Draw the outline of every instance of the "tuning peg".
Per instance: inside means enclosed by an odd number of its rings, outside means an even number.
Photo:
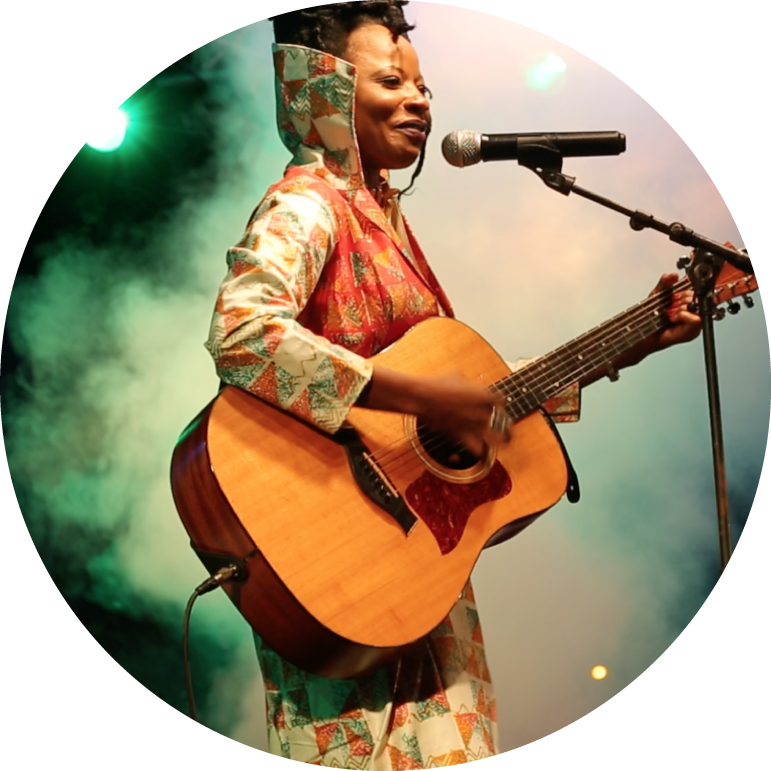
[[[714,320],[719,321],[724,318],[726,314],[726,310],[722,307],[717,307],[714,312],[713,315]]]
[[[677,261],[676,265],[678,269],[683,270],[689,265],[690,261],[690,257],[686,256],[681,256]]]
[[[690,313],[694,313],[694,314],[698,313],[699,309],[698,303],[692,301],[688,304],[687,309]]]
[[[741,306],[736,302],[732,300],[727,303],[727,310],[729,314],[734,315],[738,314],[741,308]]]
[[[753,308],[754,306],[754,299],[750,296],[746,295],[744,296],[743,297],[743,301],[746,307],[749,308]]]

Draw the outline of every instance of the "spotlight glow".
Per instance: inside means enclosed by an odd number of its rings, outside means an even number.
[[[597,665],[592,668],[590,673],[592,678],[595,680],[602,680],[606,678],[609,674],[609,670],[603,665]]]
[[[87,144],[92,148],[100,152],[111,152],[117,149],[124,141],[129,123],[128,113],[122,109],[117,109],[98,117],[92,130],[87,140]]]
[[[544,60],[528,68],[526,72],[526,82],[529,87],[538,90],[543,90],[549,87],[560,74],[564,73],[567,69],[567,64],[561,57],[553,53],[549,53]]]

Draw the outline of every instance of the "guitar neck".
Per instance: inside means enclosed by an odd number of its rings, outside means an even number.
[[[517,420],[535,411],[546,401],[591,373],[604,366],[646,338],[666,328],[669,324],[667,310],[672,294],[689,286],[688,279],[682,279],[671,288],[653,295],[559,348],[530,362],[496,383],[491,388],[504,396],[507,402],[507,410],[512,419]]]

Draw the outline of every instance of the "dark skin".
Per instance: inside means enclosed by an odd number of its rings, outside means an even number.
[[[425,142],[430,118],[430,107],[416,52],[408,40],[400,36],[395,42],[388,28],[375,24],[368,24],[354,30],[349,36],[343,57],[357,69],[356,112],[356,130],[365,181],[373,191],[378,187],[383,169],[406,169],[416,161]],[[468,381],[459,375],[420,377],[401,373],[376,365],[370,387],[358,403],[362,407],[414,415],[431,428],[462,444],[477,457],[482,457],[487,448],[511,439],[511,428],[496,432],[490,428],[491,412],[500,400],[486,386]],[[612,363],[617,370],[635,365],[651,353],[699,337],[700,318],[687,309],[694,298],[691,290],[674,294],[669,310],[671,326],[637,345]],[[664,274],[651,294],[672,286],[679,278],[677,274]],[[580,386],[589,385],[607,374],[606,369],[599,369],[582,380]]]

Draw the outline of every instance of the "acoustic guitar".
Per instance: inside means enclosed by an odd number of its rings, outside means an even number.
[[[480,376],[504,397],[514,438],[479,460],[420,425],[414,417],[353,407],[344,426],[332,437],[241,389],[229,385],[191,422],[178,441],[172,460],[172,488],[176,505],[193,547],[211,573],[228,564],[238,565],[238,579],[223,586],[241,613],[269,646],[302,669],[330,677],[354,677],[376,669],[406,646],[419,641],[441,622],[461,593],[484,546],[509,538],[561,499],[568,485],[568,466],[558,434],[540,409],[545,401],[669,324],[666,310],[673,292],[690,286],[684,278],[672,289],[656,294],[570,342],[513,372],[480,336],[457,320],[436,317],[417,324],[397,343],[374,358],[376,364],[420,376],[456,371],[472,380]],[[729,313],[739,308],[732,298],[756,290],[756,279],[725,264],[713,290],[716,303],[730,301]]]

